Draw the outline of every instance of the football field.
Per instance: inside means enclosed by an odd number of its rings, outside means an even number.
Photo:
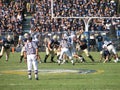
[[[0,60],[0,90],[120,90],[120,62],[116,63],[113,62],[113,59],[111,62],[107,63],[105,63],[99,62],[100,58],[99,53],[97,52],[91,52],[91,54],[95,59],[95,61],[97,62],[93,63],[86,57],[85,58],[87,62],[85,63],[77,63],[73,66],[70,62],[65,64],[60,65],[60,66],[56,63],[50,63],[50,59],[47,60],[47,63],[40,63],[38,64],[39,70],[39,80],[35,80],[34,78],[34,74],[32,72],[32,80],[29,80],[27,76],[27,68],[26,63],[22,62],[23,63],[19,63],[20,53],[16,53],[12,54],[11,52],[10,58],[8,62],[5,61],[5,53],[4,55]],[[44,59],[45,54],[46,53],[42,52],[40,54],[43,61],[43,57]],[[56,56],[55,59],[53,60],[56,60]],[[120,57],[120,52],[119,55]]]

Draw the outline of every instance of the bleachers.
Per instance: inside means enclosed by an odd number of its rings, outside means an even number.
[[[16,1],[13,1],[8,4],[4,3],[0,3],[3,6],[1,7],[0,8],[0,20],[1,18],[0,25],[0,29],[1,35],[7,32],[8,35],[8,32],[17,34],[17,36],[22,35],[26,32],[29,32],[31,28],[39,28],[40,33],[42,33],[42,35],[46,35],[46,33],[53,33],[58,32],[60,33],[66,31],[68,32],[73,31],[77,32],[81,30],[84,30],[85,32],[85,24],[83,20],[84,19],[78,18],[56,18],[58,19],[52,18],[51,7],[51,0],[34,0],[37,2],[34,2],[30,3],[25,1],[27,0],[23,0],[21,3],[19,0]],[[118,11],[118,6],[116,1],[112,0],[110,0],[106,1],[102,0],[99,2],[95,0],[52,0],[53,1],[53,13],[55,17],[67,17],[65,16],[72,17],[98,17],[102,16],[119,17],[120,15]],[[109,32],[113,26],[115,31],[120,29],[119,22],[120,24],[120,20],[119,18],[113,19],[102,19],[96,18],[98,19],[92,19],[89,24],[88,30],[93,33],[100,32],[102,32],[104,35],[104,32]],[[17,17],[20,11],[21,12],[19,17],[21,17],[22,18],[17,18]],[[26,21],[25,18],[23,16],[24,13],[24,16],[26,11]],[[29,9],[27,5],[29,3],[30,7]],[[6,22],[6,18],[9,19],[8,22]],[[104,13],[106,9],[108,13]],[[9,21],[11,19],[12,17],[12,21]],[[105,6],[104,8],[103,10],[103,6]],[[69,9],[68,7],[69,5]],[[71,11],[72,9],[72,13]]]

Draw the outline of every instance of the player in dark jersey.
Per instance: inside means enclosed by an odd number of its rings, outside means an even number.
[[[80,54],[84,52],[86,55],[87,56],[92,60],[93,63],[94,61],[94,60],[92,56],[90,54],[88,50],[86,40],[79,40],[78,38],[77,42],[79,43],[80,47],[79,55]]]
[[[44,63],[46,63],[46,61],[50,54],[51,54],[51,62],[56,62],[53,60],[55,55],[55,51],[59,46],[58,38],[57,35],[54,35],[53,38],[54,39],[52,39],[47,43],[46,48],[46,54],[44,59]]]
[[[3,55],[5,51],[6,54],[6,61],[8,61],[10,52],[11,45],[14,45],[14,42],[11,36],[9,35],[5,38],[3,38],[1,42],[2,42],[2,46],[0,54],[0,59]]]
[[[104,62],[103,63],[109,62],[110,60],[110,53],[107,48],[107,46],[104,46],[102,52],[101,56],[102,54],[101,59],[102,62],[102,59],[104,59]]]

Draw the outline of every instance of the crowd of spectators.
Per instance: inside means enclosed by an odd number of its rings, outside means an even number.
[[[23,25],[22,27],[23,20],[25,20],[24,14],[25,10],[25,8],[24,1],[21,2],[20,0],[13,1],[13,0],[12,1],[6,0],[0,0],[0,34],[4,36],[7,34],[10,34],[13,35],[16,39],[14,40],[18,40],[17,39],[16,37],[22,34],[23,32]],[[16,42],[17,44],[17,41]]]
[[[111,17],[116,15],[117,13],[117,3],[113,0],[106,0],[108,1],[102,0],[53,0],[54,2],[53,7],[53,11],[55,18],[57,15],[57,17],[61,16],[59,17]]]
[[[52,18],[51,5],[51,0],[4,0],[0,0],[0,32],[3,33],[7,32],[10,33],[14,33],[14,35],[18,36],[22,34],[24,32],[23,27],[23,20],[25,20],[24,14],[26,13],[24,12],[30,13],[32,17],[30,21],[30,29],[33,30],[36,28],[38,28],[40,32],[44,33],[47,32],[55,32],[70,31],[74,31],[85,30],[85,24],[84,19],[78,18],[79,19],[71,18],[56,18],[58,19]],[[113,0],[70,0],[52,0],[53,2],[53,11],[54,17],[97,17],[103,17],[101,16],[110,17],[114,17],[118,16],[119,18],[119,14],[117,11],[117,2],[116,2]],[[98,18],[100,19],[91,19],[89,23],[89,30],[93,32],[96,31],[109,31],[111,26],[115,26],[116,31],[117,30],[120,30],[120,19],[104,19]],[[6,3],[8,1],[10,2],[8,3]],[[7,1],[5,2],[2,1]]]
[[[115,17],[119,16],[119,13],[117,13],[117,4],[114,0],[110,0],[104,1],[106,0],[101,0],[98,2],[95,0],[53,0],[53,11],[54,17],[89,17],[112,17],[110,16]],[[37,0],[35,5],[35,9],[36,13],[32,15],[32,17],[30,23],[31,28],[39,27],[40,32],[57,32],[73,30],[71,31],[77,31],[81,29],[85,29],[84,19],[66,18],[51,18],[52,15],[51,10],[51,0]],[[109,18],[104,19],[98,18],[100,19],[91,19],[91,21],[89,23],[89,30],[92,31],[109,31],[110,29],[110,27],[115,25],[116,28],[120,28],[119,24],[120,22],[120,21],[117,17],[117,19],[107,19]]]
[[[114,0],[110,0],[104,1],[105,0],[100,0],[100,2],[98,2],[94,0],[52,0],[53,2],[53,13],[54,17],[119,17],[119,13],[117,13],[117,4]],[[47,33],[45,34],[49,35],[49,33],[55,32],[60,33],[65,31],[69,32],[70,31],[76,31],[76,32],[81,30],[85,30],[85,21],[88,19],[74,18],[52,18],[51,5],[51,0],[37,0],[35,6],[34,11],[35,9],[35,13],[32,14],[32,17],[30,23],[31,29],[31,33],[36,27],[42,33]],[[88,30],[91,32],[99,31],[100,32],[102,31],[109,32],[111,28],[111,26],[113,26],[115,30],[120,30],[120,19],[118,18],[112,18],[114,19],[106,18],[96,18],[92,19],[91,19],[88,26]],[[72,10],[74,11],[71,11]]]
[[[112,26],[113,28],[112,29],[116,30],[120,30],[120,18],[118,19],[114,18],[116,19],[92,19],[89,24],[89,31],[93,31],[91,32],[98,31],[105,31],[109,32],[111,29]]]

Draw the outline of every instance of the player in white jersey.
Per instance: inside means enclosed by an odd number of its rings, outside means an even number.
[[[107,47],[107,48],[110,53],[110,54],[114,54],[115,59],[114,62],[117,63],[119,59],[118,60],[118,55],[114,46],[112,42],[113,41],[106,41],[105,39],[103,47]]]
[[[68,40],[70,43],[72,48],[71,49],[72,57],[74,55],[76,51],[75,48],[76,44],[75,46],[76,42],[75,44],[74,40],[76,37],[74,33],[75,32],[71,32],[71,34],[68,38]]]
[[[68,38],[66,34],[65,34],[63,38],[63,40],[61,40],[60,45],[61,50],[60,55],[58,62],[58,65],[63,64],[65,61],[63,57],[64,54],[68,56],[71,61],[72,64],[75,65],[75,62],[73,61],[72,54],[70,51],[71,47],[71,44],[68,40]]]
[[[76,50],[76,42],[77,38],[74,32],[72,30],[71,33],[69,37],[69,41],[71,44],[71,50],[70,50],[72,54],[73,58],[74,56],[75,58],[80,60],[80,62],[84,62],[85,61],[83,57],[81,56],[83,55],[77,55]]]

